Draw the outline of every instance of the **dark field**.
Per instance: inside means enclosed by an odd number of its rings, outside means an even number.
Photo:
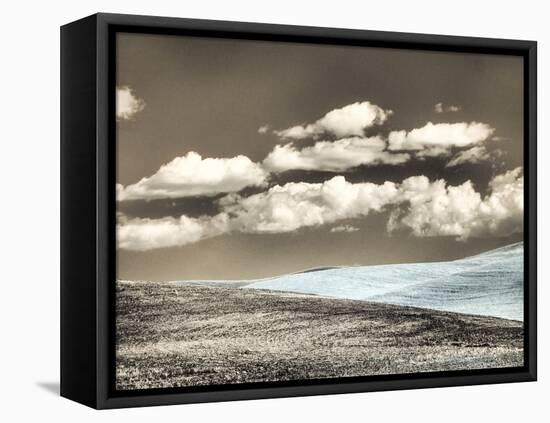
[[[116,381],[117,389],[138,389],[340,377],[522,366],[523,362],[523,324],[516,321],[357,301],[248,289],[213,287],[181,283],[119,282],[117,286],[117,348]]]

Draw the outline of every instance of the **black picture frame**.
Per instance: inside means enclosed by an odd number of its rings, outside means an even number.
[[[536,222],[537,46],[535,41],[525,41],[279,25],[109,14],[98,13],[61,27],[61,395],[96,409],[344,393],[530,381],[536,380],[537,370],[536,256],[537,244]],[[115,89],[115,48],[114,37],[117,31],[295,42],[364,46],[421,50],[483,53],[521,56],[524,60],[524,105],[525,215],[524,224],[525,266],[524,307],[525,365],[519,368],[427,373],[209,387],[191,389],[177,388],[119,392],[114,389],[114,327],[115,233]]]

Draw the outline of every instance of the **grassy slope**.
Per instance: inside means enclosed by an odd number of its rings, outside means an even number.
[[[117,282],[117,388],[134,389],[336,377],[449,370],[521,366],[523,358],[522,341],[522,322],[358,301],[325,298],[298,294],[171,283]]]

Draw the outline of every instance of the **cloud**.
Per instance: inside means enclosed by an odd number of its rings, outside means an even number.
[[[365,217],[372,213],[390,211],[387,229],[390,233],[400,229],[410,230],[413,235],[419,237],[447,236],[463,241],[472,237],[505,236],[523,231],[523,180],[522,167],[494,177],[489,184],[489,193],[483,198],[469,180],[458,186],[448,186],[444,180],[431,181],[424,175],[406,178],[401,184],[386,182],[382,184],[366,183],[350,183],[342,176],[336,176],[322,183],[291,182],[284,185],[277,185],[264,192],[245,197],[235,193],[227,195],[219,200],[220,213],[214,216],[149,219],[120,219],[118,227],[118,242],[121,249],[138,250],[182,246],[211,237],[233,232],[250,233],[283,233],[340,222],[348,219]],[[351,226],[342,225],[331,228],[332,232],[353,230]]]
[[[452,167],[457,166],[461,164],[468,163],[478,163],[489,159],[490,155],[486,149],[483,145],[479,146],[475,146],[469,149],[458,152],[446,165],[445,167]]]
[[[389,150],[399,150],[416,151],[418,157],[444,155],[449,154],[451,148],[456,147],[466,147],[484,142],[493,134],[494,130],[487,124],[475,122],[467,123],[436,123],[429,122],[423,127],[414,129],[408,132],[404,130],[390,132],[389,137]]]
[[[448,186],[444,180],[430,181],[426,176],[415,176],[407,178],[400,184],[386,182],[382,184],[364,183],[350,183],[342,176],[336,176],[326,182],[317,184],[303,183],[291,183],[273,187],[267,191],[244,198],[235,194],[228,195],[220,200],[220,205],[225,212],[232,216],[232,228],[241,232],[264,233],[290,232],[303,227],[317,226],[346,219],[363,217],[373,212],[380,212],[387,209],[394,209],[388,225],[389,232],[400,227],[410,228],[415,236],[451,236],[461,240],[489,235],[503,236],[522,231],[523,213],[523,177],[521,167],[498,176],[489,183],[490,193],[484,198],[476,192],[470,180],[458,186]]]
[[[395,183],[389,182],[380,185],[369,183],[351,184],[341,176],[336,176],[330,180],[319,184],[301,183],[288,183],[282,186],[276,185],[265,192],[245,197],[238,194],[229,194],[219,200],[220,213],[211,217],[190,218],[184,215],[179,218],[168,217],[160,219],[135,219],[119,218],[117,235],[119,249],[143,251],[159,248],[182,246],[215,236],[231,232],[254,233],[281,233],[290,232],[306,227],[313,227],[353,217],[365,216],[372,212],[379,212],[398,195]]]
[[[137,113],[141,111],[145,108],[145,104],[144,100],[139,98],[134,95],[133,91],[130,87],[126,86],[121,86],[116,88],[116,114],[117,120],[131,120]]]
[[[405,162],[410,158],[410,154],[386,152],[386,142],[379,137],[362,138],[353,137],[338,140],[333,142],[325,141],[316,142],[313,146],[298,150],[293,144],[278,145],[270,152],[263,162],[264,167],[273,172],[282,172],[293,169],[300,170],[343,171],[361,165],[392,164],[400,164]]]
[[[434,111],[437,113],[453,112],[457,112],[461,110],[461,107],[452,105],[446,106],[443,105],[443,103],[437,103],[434,107]]]
[[[228,217],[224,214],[220,214],[212,217],[191,218],[183,215],[179,218],[167,217],[159,219],[148,219],[136,218],[132,219],[120,218],[117,228],[117,242],[120,249],[136,251],[144,251],[161,248],[170,247],[178,247],[197,242],[204,239],[220,235],[228,231]]]
[[[323,134],[331,134],[338,138],[357,136],[363,136],[365,129],[374,125],[383,123],[393,111],[385,110],[374,104],[364,101],[347,105],[341,108],[332,110],[315,122],[310,124],[297,125],[280,131],[273,131],[281,138],[298,140],[312,137],[315,138]]]
[[[233,217],[233,229],[248,233],[281,233],[294,231],[300,228],[317,226],[338,221],[344,219],[365,216],[372,212],[379,212],[396,198],[398,193],[396,186],[393,182],[386,182],[379,185],[372,183],[362,183],[354,184],[347,182],[343,176],[336,176],[331,179],[322,183],[288,183],[282,186],[276,185],[265,192],[246,197],[235,194],[226,196],[220,200],[220,205],[225,212]]]
[[[388,232],[401,228],[409,228],[416,237],[450,236],[462,241],[473,237],[496,236],[507,236],[511,234],[523,232],[523,179],[522,168],[516,168],[492,179],[489,184],[490,192],[484,199],[475,191],[472,182],[468,181],[458,186],[447,186],[444,180],[431,182],[424,176],[411,177],[404,181],[400,189],[404,200],[408,203],[408,208],[401,210],[397,209],[393,211],[388,222]]]
[[[248,186],[262,186],[266,183],[267,173],[261,166],[251,161],[248,157],[240,155],[232,158],[202,158],[197,152],[189,152],[186,156],[177,157],[170,162],[161,166],[159,170],[151,176],[143,178],[137,183],[124,187],[117,185],[117,197],[119,201],[140,199],[179,198],[193,196],[213,196],[220,193],[236,192]]]
[[[341,226],[336,226],[330,229],[330,232],[334,233],[343,232],[354,232],[359,231],[359,228],[349,225],[339,225]]]
[[[264,125],[258,128],[258,133],[263,134],[267,133],[269,130],[270,126],[268,125]]]

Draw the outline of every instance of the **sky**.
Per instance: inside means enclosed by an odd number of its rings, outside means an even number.
[[[265,277],[321,266],[359,265],[448,260],[464,257],[523,239],[523,58],[507,56],[158,35],[118,33],[117,40],[117,278],[145,280],[246,279]]]

